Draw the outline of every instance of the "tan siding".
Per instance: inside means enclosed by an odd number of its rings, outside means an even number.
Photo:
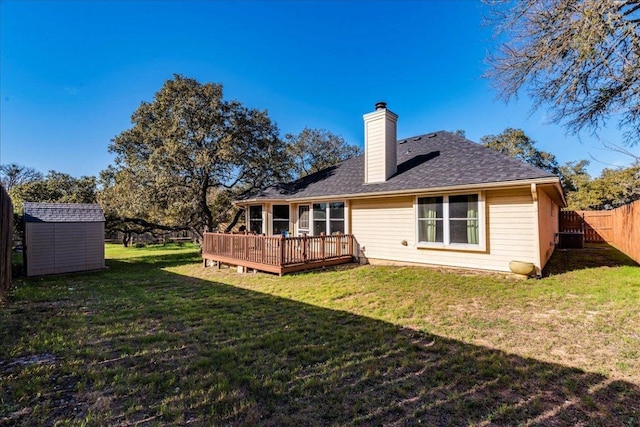
[[[368,182],[380,182],[385,180],[384,171],[385,173],[384,156],[383,120],[371,122],[367,122],[367,133],[368,137],[366,151],[367,177]]]
[[[544,266],[550,258],[555,248],[555,237],[559,230],[559,208],[551,198],[543,191],[538,191],[538,203],[539,209],[538,213],[539,223],[539,230],[540,252],[541,268],[544,268]]]
[[[535,218],[530,190],[526,188],[521,190],[497,191],[489,191],[485,193],[485,203],[487,238],[487,247],[485,252],[478,252],[444,249],[416,248],[416,229],[413,196],[351,201],[352,231],[361,247],[365,248],[364,254],[367,258],[401,262],[406,262],[503,271],[509,271],[509,261],[516,259],[533,263],[537,258],[534,245],[536,237],[532,231]],[[403,240],[407,240],[407,246],[402,245]]]
[[[396,122],[390,120],[386,122],[385,135],[385,140],[383,143],[386,145],[385,150],[386,151],[385,166],[386,166],[384,179],[387,179],[396,173],[397,169],[397,144],[396,137],[397,133],[396,126],[397,126]]]

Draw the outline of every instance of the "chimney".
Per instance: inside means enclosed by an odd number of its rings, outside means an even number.
[[[386,102],[379,102],[374,105],[376,110],[363,116],[365,133],[365,183],[377,183],[384,182],[397,172],[397,147],[396,140],[397,136],[396,127],[398,116],[386,108]]]

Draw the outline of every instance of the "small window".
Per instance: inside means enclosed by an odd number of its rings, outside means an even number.
[[[475,244],[479,244],[478,225],[478,194],[471,195],[449,196],[449,217],[450,239],[450,243]]]
[[[254,205],[249,207],[249,231],[258,234],[263,234],[263,224],[262,205]]]
[[[345,210],[343,202],[334,202],[329,204],[329,234],[335,234],[339,233],[344,234],[345,230],[345,217],[344,212]]]
[[[326,232],[326,228],[327,214],[326,215],[327,203],[317,203],[313,205],[313,235],[319,235]]]
[[[443,197],[427,197],[418,199],[418,233],[419,241],[433,243],[438,242],[443,243]]]
[[[272,221],[273,229],[273,234],[278,235],[289,231],[289,214],[290,210],[288,205],[273,205],[273,223]]]

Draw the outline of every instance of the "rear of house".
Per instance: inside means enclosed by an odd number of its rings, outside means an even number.
[[[359,246],[358,254],[362,261],[374,263],[414,264],[468,268],[509,272],[509,261],[531,262],[539,275],[554,250],[560,209],[566,205],[558,177],[470,141],[454,133],[440,131],[400,140],[396,138],[397,115],[386,109],[385,103],[378,103],[375,111],[364,116],[365,132],[365,154],[291,183],[277,185],[236,202],[246,209],[247,228],[252,232],[270,235],[285,232],[295,236],[344,233],[353,234]]]
[[[25,202],[24,207],[25,235],[24,248],[24,257],[27,276],[32,276],[94,270],[105,268],[104,235],[104,215],[99,205],[87,204],[43,203]]]

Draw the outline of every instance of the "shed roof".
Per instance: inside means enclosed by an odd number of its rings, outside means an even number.
[[[385,182],[368,184],[364,182],[364,155],[344,161],[336,166],[325,169],[292,182],[274,185],[263,190],[246,196],[244,200],[286,199],[290,200],[317,197],[384,193],[435,188],[452,188],[463,186],[520,181],[557,178],[553,174],[501,153],[468,140],[452,132],[440,131],[399,140],[397,144],[397,172]]]
[[[99,204],[52,203],[24,202],[24,221],[29,222],[105,222],[104,214]]]

